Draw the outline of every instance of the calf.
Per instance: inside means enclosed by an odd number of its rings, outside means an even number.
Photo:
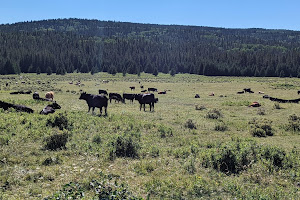
[[[130,86],[132,87],[128,87],[132,90],[130,91],[135,90],[135,86]]]
[[[111,104],[111,100],[114,99],[116,103],[117,101],[120,102],[121,100],[122,103],[126,103],[125,102],[121,95],[117,93],[109,93],[109,97],[110,101]]]
[[[88,111],[89,113],[91,107],[92,109],[92,113],[94,113],[94,111],[95,107],[100,108],[100,115],[102,115],[102,109],[104,106],[105,110],[105,115],[107,115],[107,111],[108,99],[106,96],[100,95],[87,94],[85,91],[83,94],[82,92],[79,98],[80,100],[84,100],[87,102],[89,109],[88,107]]]

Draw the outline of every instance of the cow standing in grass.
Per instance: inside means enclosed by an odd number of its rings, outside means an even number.
[[[155,99],[154,94],[147,93],[149,94],[138,94],[135,96],[135,100],[139,100],[138,101],[140,104],[140,112],[143,105],[144,109],[145,112],[145,104],[149,104],[150,108],[150,111],[154,111],[154,104],[158,102],[158,98],[156,98]]]
[[[89,108],[88,111],[89,112],[92,107],[92,113],[94,113],[94,111],[95,107],[100,108],[100,115],[102,115],[102,107],[106,108],[105,109],[105,115],[107,115],[107,111],[108,99],[106,96],[102,95],[98,95],[88,94],[85,91],[83,94],[82,92],[79,98],[81,100],[86,100],[87,103]]]

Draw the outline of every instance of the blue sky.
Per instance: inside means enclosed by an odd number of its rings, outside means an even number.
[[[12,23],[35,20],[63,18],[80,18],[89,19],[108,20],[128,22],[164,24],[192,25],[231,28],[256,28],[279,29],[300,30],[300,0],[180,0],[84,0],[0,0],[0,24]]]

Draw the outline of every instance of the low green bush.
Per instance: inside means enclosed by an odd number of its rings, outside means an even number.
[[[139,145],[140,134],[132,133],[123,133],[123,134],[116,136],[112,142],[111,143],[111,149],[109,153],[109,156],[110,160],[114,160],[117,157],[124,157],[137,158],[139,157],[140,143]]]
[[[194,120],[188,119],[184,125],[184,127],[191,129],[197,129],[197,127],[195,123],[192,121]]]
[[[68,119],[66,111],[65,113],[58,113],[58,114],[53,116],[48,119],[46,125],[48,126],[57,127],[61,130],[65,129],[70,130],[73,128],[73,123],[71,123]]]
[[[62,149],[66,148],[66,144],[68,140],[69,136],[69,134],[65,132],[63,133],[58,133],[45,138],[45,143],[44,148],[47,150],[53,150]]]
[[[274,134],[274,130],[272,128],[272,121],[267,119],[261,119],[259,120],[255,118],[253,120],[249,122],[250,126],[250,134],[251,132],[252,136],[259,137],[273,136]]]
[[[300,130],[300,117],[296,116],[298,115],[292,114],[294,115],[290,115],[288,119],[288,123],[285,127],[286,130],[289,131],[299,132]]]
[[[206,115],[206,118],[213,119],[218,119],[222,117],[222,114],[220,110],[216,109],[214,109],[210,110]]]

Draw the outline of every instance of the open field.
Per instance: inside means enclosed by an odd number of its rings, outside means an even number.
[[[80,186],[85,195],[85,199],[91,199],[95,194],[95,188],[89,183],[93,180],[103,180],[103,176],[110,175],[118,178],[119,183],[126,183],[133,196],[155,199],[300,199],[300,117],[300,103],[276,103],[264,98],[257,91],[262,91],[270,96],[285,99],[296,99],[300,97],[297,93],[300,88],[300,79],[292,78],[255,78],[209,77],[195,75],[179,74],[173,77],[168,74],[160,74],[156,77],[148,74],[122,76],[122,74],[112,75],[104,73],[93,74],[74,74],[63,75],[26,74],[10,76],[1,76],[0,100],[27,106],[35,110],[33,114],[23,113],[10,109],[6,111],[0,108],[0,199],[40,199],[50,197],[68,183],[72,182]],[[113,102],[108,104],[108,117],[98,116],[100,110],[96,108],[96,114],[87,113],[88,107],[86,102],[78,99],[81,91],[97,94],[99,89],[105,89],[109,92],[128,93],[140,93],[140,85],[146,87],[156,87],[160,91],[168,91],[165,95],[154,94],[160,99],[151,113],[147,104],[146,112],[140,111],[138,102],[122,104]],[[42,98],[47,91],[55,91],[54,100],[63,107],[53,114],[43,115],[38,114],[49,102],[33,100],[32,94],[11,95],[8,93],[19,90],[30,90],[39,92]],[[65,148],[50,150],[47,146],[53,135],[57,137],[62,136],[67,140]],[[262,134],[266,126],[273,136],[255,137],[253,135]],[[255,93],[236,94],[244,88],[251,88]],[[254,100],[263,105],[258,108],[248,107]],[[129,86],[136,86],[136,91],[130,91]],[[74,85],[79,80],[84,86]],[[199,94],[200,98],[194,98],[195,94]],[[216,96],[209,96],[213,91]],[[110,80],[104,84],[102,80]],[[59,128],[58,125],[67,125]],[[101,171],[104,175],[98,175]]]

